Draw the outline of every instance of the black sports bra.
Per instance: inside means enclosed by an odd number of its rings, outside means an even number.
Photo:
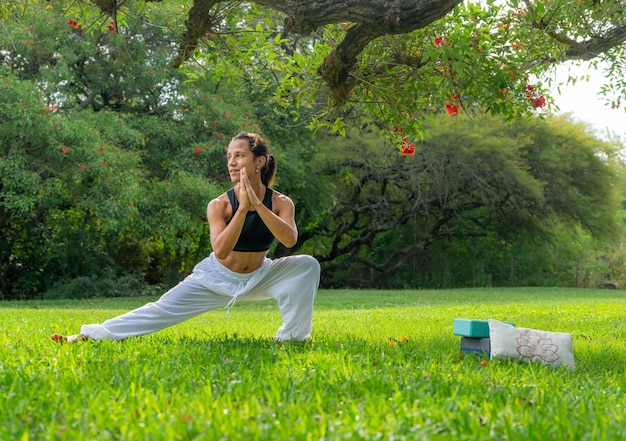
[[[256,211],[248,211],[242,229],[241,233],[233,249],[234,251],[255,252],[268,251],[273,244],[275,239]],[[233,217],[239,207],[239,202],[236,197],[234,188],[233,187],[226,192],[232,207]],[[262,202],[268,209],[272,210],[272,201],[273,189],[267,188]]]

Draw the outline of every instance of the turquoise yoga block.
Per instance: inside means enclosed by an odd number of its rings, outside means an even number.
[[[454,318],[453,333],[458,336],[474,338],[490,338],[488,322],[487,320],[465,319],[461,318]],[[504,322],[514,326],[514,323]]]

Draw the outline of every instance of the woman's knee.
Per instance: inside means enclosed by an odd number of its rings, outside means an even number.
[[[301,264],[306,270],[311,272],[315,278],[319,279],[321,270],[318,260],[313,257],[309,255],[298,255],[299,260]]]

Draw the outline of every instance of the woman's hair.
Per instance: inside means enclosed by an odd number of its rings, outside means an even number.
[[[256,158],[262,156],[266,158],[265,164],[263,168],[258,171],[261,173],[261,181],[265,186],[270,187],[273,185],[275,172],[276,172],[276,162],[274,156],[269,153],[269,149],[266,141],[258,134],[246,132],[240,132],[231,140],[244,140],[248,141],[251,150]]]

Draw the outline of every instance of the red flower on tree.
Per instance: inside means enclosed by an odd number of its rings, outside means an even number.
[[[449,102],[451,101],[446,101],[445,108],[446,106],[446,112],[449,116],[458,115],[460,108],[461,107],[457,104]]]
[[[547,103],[545,98],[543,95],[539,95],[541,96],[531,98],[531,102],[534,108],[534,109],[543,108],[545,107]]]
[[[433,38],[432,42],[434,46],[438,48],[443,46],[444,43],[448,41],[447,40],[444,36],[438,36],[434,38]]]
[[[79,29],[80,27],[80,26],[77,21],[71,19],[69,20],[68,21],[68,25],[73,28],[75,29]]]
[[[548,104],[544,96],[545,95],[537,95],[535,87],[531,85],[527,85],[525,90],[526,92],[526,97],[531,103],[534,109],[544,108]]]
[[[449,116],[458,115],[458,114],[460,110],[460,105],[456,103],[453,103],[449,101],[446,101],[445,108],[446,108],[446,112]],[[452,93],[451,96],[451,100],[454,101],[458,101],[459,97],[456,93]]]
[[[200,154],[202,152],[202,148],[200,147],[196,147],[194,151],[195,154]]]
[[[70,149],[67,147],[64,147],[60,148],[60,150],[63,154],[67,155],[69,153]]]
[[[518,51],[522,50],[526,46],[525,44],[518,41],[516,41],[511,43],[511,47],[515,50]]]
[[[115,24],[112,20],[109,25],[106,26],[106,28],[109,32],[114,33],[115,31]]]
[[[407,137],[403,137],[402,141],[403,141],[401,146],[400,147],[400,155],[405,156],[414,156],[415,152],[415,144],[413,143],[408,144]]]

